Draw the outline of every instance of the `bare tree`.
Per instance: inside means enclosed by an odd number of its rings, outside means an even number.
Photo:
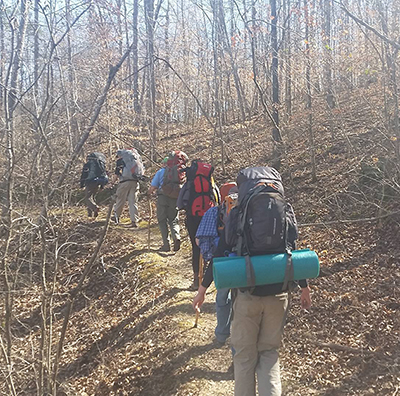
[[[312,182],[315,182],[317,179],[316,175],[315,154],[315,148],[313,126],[312,103],[311,68],[311,57],[310,36],[309,31],[311,23],[310,21],[309,8],[308,0],[304,0],[305,20],[305,41],[306,63],[306,71],[305,75],[306,83],[306,108],[308,111],[308,130],[309,146],[311,161],[311,166]]]
[[[148,118],[149,132],[151,139],[151,143],[152,151],[151,158],[155,159],[155,153],[157,141],[156,116],[156,92],[155,73],[154,50],[154,24],[155,20],[154,9],[154,0],[145,0],[144,4],[145,6],[146,31],[147,35],[146,39],[147,51],[147,60],[149,65],[148,72],[148,99],[149,103],[148,106],[149,114]]]

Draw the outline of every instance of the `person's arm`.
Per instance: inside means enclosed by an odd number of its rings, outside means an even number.
[[[149,195],[153,194],[158,188],[154,186],[150,186],[148,192]]]
[[[163,180],[165,170],[166,169],[162,168],[157,171],[152,180],[148,192],[149,196],[150,195],[156,191],[161,187]]]
[[[192,305],[194,310],[196,311],[200,311],[200,309],[205,299],[205,295],[207,288],[202,285],[200,285],[196,296],[195,297]]]
[[[300,298],[301,308],[304,309],[309,309],[311,306],[311,298],[310,289],[308,285],[307,287],[303,287],[301,290],[301,294]]]

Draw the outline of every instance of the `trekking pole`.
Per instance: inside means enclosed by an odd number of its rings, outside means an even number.
[[[199,285],[201,285],[203,277],[203,258],[201,253],[200,252],[199,259],[199,272],[198,277],[199,281]],[[194,328],[197,328],[198,324],[199,317],[200,313],[200,309],[198,308],[196,311],[196,316],[195,321]]]
[[[148,210],[149,214],[148,225],[148,252],[150,251],[151,235],[151,226],[152,212],[151,197],[152,196],[148,195]]]

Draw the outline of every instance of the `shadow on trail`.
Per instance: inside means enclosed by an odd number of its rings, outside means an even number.
[[[183,313],[195,317],[195,312],[193,308],[191,303],[186,302],[182,304],[178,304],[172,307],[168,310],[171,315],[175,315],[178,313]],[[210,302],[205,302],[201,307],[201,313],[210,314],[214,314],[216,313],[215,304]],[[187,300],[186,298],[185,301]]]
[[[158,307],[164,303],[170,302],[172,298],[180,292],[185,291],[184,289],[174,287],[155,299],[147,303],[141,308],[117,325],[111,328],[100,340],[93,342],[83,355],[71,363],[61,368],[59,379],[64,380],[76,376],[84,377],[89,375],[97,366],[102,361],[96,357],[105,351],[112,351],[122,347],[128,343],[133,342],[134,338],[139,335],[153,323],[156,319],[159,320],[166,316],[170,315],[175,309],[175,307],[159,310],[136,323],[137,319],[148,311]],[[125,328],[133,323],[135,323],[133,327]]]
[[[188,370],[175,375],[174,371],[178,370],[186,366],[189,361],[206,354],[214,349],[218,349],[219,346],[215,341],[205,345],[191,347],[183,352],[179,354],[172,359],[165,359],[165,363],[160,366],[147,375],[137,378],[137,373],[133,370],[119,376],[113,385],[118,388],[118,384],[123,384],[128,377],[131,383],[140,389],[128,394],[132,396],[142,395],[140,396],[159,395],[175,395],[181,385],[186,383],[194,379],[205,379],[215,381],[224,381],[233,380],[233,370],[222,371],[208,370],[197,367],[193,367]]]

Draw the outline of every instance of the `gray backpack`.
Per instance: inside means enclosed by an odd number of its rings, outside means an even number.
[[[124,165],[122,172],[122,180],[141,180],[144,175],[144,166],[142,162],[141,157],[138,152],[134,149],[124,149],[122,150],[118,150],[117,154],[123,159]]]

